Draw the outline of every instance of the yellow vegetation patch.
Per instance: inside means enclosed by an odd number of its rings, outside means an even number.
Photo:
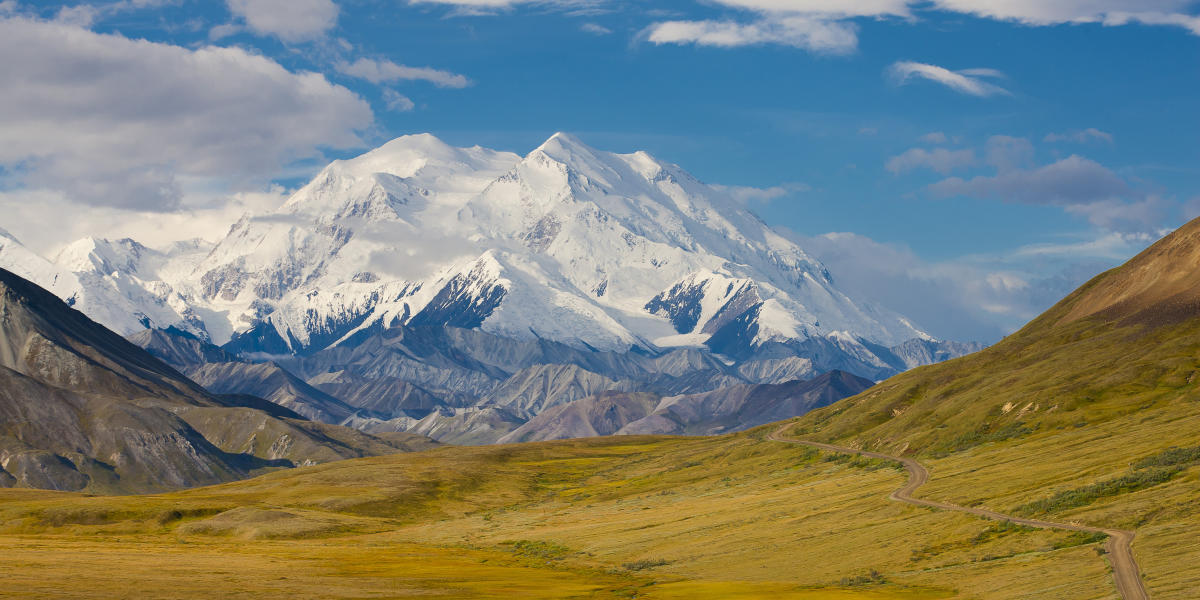
[[[18,584],[0,589],[1,596],[213,597],[249,598],[282,596],[348,598],[428,596],[442,598],[973,598],[1102,597],[1112,592],[1106,566],[1093,545],[1062,548],[1067,534],[1044,531],[990,531],[992,524],[963,514],[929,511],[889,501],[885,497],[904,480],[904,473],[882,462],[857,460],[761,439],[760,432],[714,438],[614,438],[475,448],[444,448],[418,453],[361,459],[273,473],[252,480],[170,494],[97,497],[29,491],[0,491],[0,554],[19,558],[0,565],[0,577]]]

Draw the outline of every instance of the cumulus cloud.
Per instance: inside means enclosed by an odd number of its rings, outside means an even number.
[[[255,190],[218,194],[195,190],[188,193],[174,211],[167,213],[149,210],[108,206],[82,205],[59,191],[42,189],[26,189],[0,192],[0,205],[3,209],[3,225],[31,249],[45,256],[54,256],[65,245],[86,235],[114,239],[130,237],[150,247],[163,248],[177,241],[198,238],[215,243],[227,234],[231,225],[244,215],[260,214],[278,208],[286,198],[287,191],[278,185]],[[64,214],[73,215],[70,219],[55,218]]]
[[[789,45],[818,53],[845,54],[854,51],[857,46],[857,26],[850,22],[807,16],[785,16],[763,19],[749,23],[741,23],[727,20],[667,21],[653,24],[643,34],[646,40],[655,44],[693,44],[701,46],[730,47],[769,44]]]
[[[1158,196],[1147,195],[1133,188],[1119,176],[1100,164],[1076,154],[1051,164],[1029,169],[1002,166],[994,176],[979,176],[969,179],[954,177],[943,180],[930,186],[930,192],[942,197],[961,196],[997,199],[1008,202],[1062,207],[1066,212],[1083,218],[1093,225],[1107,231],[1132,235],[1157,234],[1166,222],[1179,214],[1178,204]]]
[[[922,148],[912,148],[899,155],[892,157],[886,162],[885,167],[891,173],[898,174],[924,167],[945,175],[956,169],[972,166],[976,163],[975,151],[969,149],[953,150],[942,148],[936,148],[929,150]]]
[[[412,111],[415,107],[415,103],[409,98],[389,88],[385,88],[382,93],[383,98],[388,109],[394,111],[401,112]]]
[[[227,5],[231,13],[242,19],[251,30],[262,35],[272,35],[289,42],[300,42],[320,38],[335,26],[339,12],[338,7],[332,0],[227,0]]]
[[[1131,191],[1128,185],[1110,170],[1095,162],[1077,155],[1073,155],[1057,162],[1031,170],[1015,169],[1001,172],[994,176],[978,176],[968,180],[957,177],[946,179],[931,186],[933,192],[942,196],[966,196],[1001,199],[1005,201],[1032,204],[1064,206],[1097,202],[1124,197]]]
[[[151,210],[171,210],[180,206],[180,177],[262,181],[295,159],[318,156],[322,147],[347,148],[362,145],[358,133],[374,120],[369,105],[350,90],[330,83],[320,74],[289,71],[275,61],[237,48],[204,47],[193,49],[93,32],[74,25],[18,18],[0,19],[0,78],[9,84],[0,96],[0,161],[6,185],[59,190],[81,203]]]
[[[436,69],[423,67],[411,67],[395,63],[389,60],[375,60],[364,58],[360,58],[353,62],[342,62],[335,66],[339,72],[377,84],[386,83],[417,80],[430,82],[441,87],[460,88],[467,87],[470,83],[469,79],[462,75]]]
[[[984,80],[989,79],[1002,78],[1003,74],[993,69],[976,68],[954,71],[935,65],[910,61],[898,61],[890,66],[887,71],[888,76],[898,85],[904,85],[917,78],[933,81],[960,93],[980,97],[986,97],[998,95],[1011,95],[1006,89]]]
[[[54,17],[54,21],[69,25],[75,25],[83,27],[90,27],[100,14],[100,10],[96,7],[88,4],[81,4],[73,6],[67,6],[61,7]]]
[[[1102,142],[1109,144],[1114,144],[1114,138],[1111,134],[1095,128],[1088,128],[1083,130],[1072,131],[1061,133],[1051,133],[1046,135],[1043,140],[1048,143],[1069,142],[1079,143]]]

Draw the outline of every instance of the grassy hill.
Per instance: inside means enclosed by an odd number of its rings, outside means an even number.
[[[1040,515],[1138,530],[1134,549],[1153,597],[1191,597],[1200,582],[1200,502],[1200,294],[1200,222],[1193,221],[1122,266],[1098,276],[1018,332],[993,347],[973,355],[901,374],[862,394],[801,417],[790,431],[790,435],[923,458],[934,478],[922,493],[928,497],[1022,514]]]

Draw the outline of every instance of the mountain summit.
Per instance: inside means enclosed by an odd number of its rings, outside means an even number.
[[[400,137],[355,159],[333,162],[271,214],[243,217],[214,248],[198,244],[161,253],[131,241],[85,240],[67,247],[55,262],[24,271],[43,284],[68,281],[61,291],[82,298],[104,298],[80,307],[125,334],[147,327],[173,327],[240,351],[301,354],[334,345],[356,331],[374,326],[441,325],[475,328],[517,339],[550,339],[582,348],[619,351],[704,345],[726,355],[746,354],[765,344],[827,337],[839,344],[866,342],[888,346],[928,336],[898,315],[853,300],[837,289],[824,266],[744,209],[731,196],[646,153],[618,154],[594,150],[569,134],[557,133],[525,157],[481,148],[454,148],[427,134]],[[0,252],[0,265],[30,261],[12,238]]]

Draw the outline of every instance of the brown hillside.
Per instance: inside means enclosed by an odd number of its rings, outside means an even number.
[[[1094,316],[1109,322],[1136,322],[1155,326],[1177,323],[1200,315],[1200,218],[1190,222],[1151,246],[1119,268],[1103,273],[1066,299],[1046,316],[1054,315],[1054,320],[1040,325],[1063,325]]]

